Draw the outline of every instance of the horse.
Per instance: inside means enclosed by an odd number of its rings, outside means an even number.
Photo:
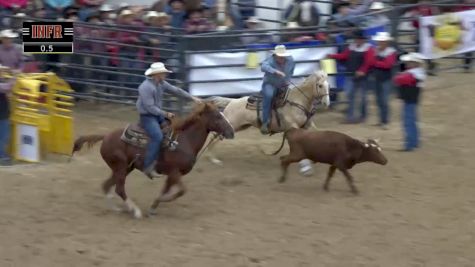
[[[157,173],[167,175],[166,182],[160,195],[153,202],[149,210],[149,215],[154,215],[160,202],[170,202],[184,195],[186,190],[180,178],[189,173],[192,169],[197,160],[197,155],[205,143],[210,132],[214,132],[226,139],[234,139],[234,129],[217,107],[210,103],[199,103],[190,115],[181,119],[172,119],[171,128],[175,134],[178,144],[174,150],[163,149],[157,160],[156,169]],[[114,196],[113,187],[115,184],[115,193],[121,197],[126,208],[137,219],[142,217],[142,210],[126,195],[125,184],[128,174],[134,170],[143,168],[143,162],[144,148],[125,143],[121,138],[125,128],[115,130],[104,135],[94,135],[82,136],[75,140],[72,155],[81,150],[85,143],[90,147],[101,141],[100,154],[112,172],[111,176],[103,182],[102,189],[109,202]]]
[[[283,105],[276,110],[281,116],[281,126],[279,127],[275,113],[273,112],[270,128],[271,134],[284,132],[292,128],[308,128],[309,125],[315,128],[315,125],[311,119],[316,111],[316,104],[321,101],[325,107],[329,107],[330,103],[328,76],[324,71],[316,71],[309,76],[299,85],[295,85],[289,89],[288,96]],[[252,127],[260,128],[260,124],[256,110],[246,109],[249,97],[243,97],[236,99],[215,96],[207,99],[207,101],[212,102],[222,109],[225,116],[234,128],[236,132]],[[219,165],[223,163],[213,154],[213,149],[219,139],[214,138],[208,147],[207,156],[210,161]],[[305,175],[311,175],[312,167],[310,160],[305,159],[300,162],[300,172]]]

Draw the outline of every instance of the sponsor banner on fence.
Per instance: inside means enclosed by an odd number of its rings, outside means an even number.
[[[447,13],[435,16],[421,17],[420,22],[421,27],[420,32],[420,40],[421,44],[420,51],[423,55],[429,59],[439,58],[451,55],[460,54],[468,52],[475,51],[475,10],[470,10],[461,12]]]
[[[260,91],[264,73],[260,69],[260,64],[254,64],[256,61],[260,63],[267,57],[271,55],[271,51],[262,51],[260,52],[252,52],[251,57],[248,52],[228,53],[203,53],[193,54],[189,56],[189,63],[192,68],[188,77],[190,84],[189,88],[191,94],[198,96],[225,95],[246,95]],[[295,76],[303,75],[308,76],[313,72],[320,69],[319,60],[324,58],[328,54],[336,52],[336,48],[330,47],[320,48],[307,48],[289,49],[295,61],[316,61],[308,63],[297,63],[294,73]],[[220,67],[223,65],[231,65],[229,64],[244,65],[239,67]],[[243,81],[221,81],[230,79],[252,79]],[[305,78],[295,78],[293,82],[298,84]],[[330,76],[330,84],[334,88],[334,78]],[[196,68],[196,67],[208,66],[211,68]]]

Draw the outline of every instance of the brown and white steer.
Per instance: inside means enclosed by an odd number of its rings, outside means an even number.
[[[381,148],[376,140],[370,139],[365,143],[342,133],[331,131],[312,131],[301,129],[292,129],[284,133],[290,148],[290,154],[280,157],[282,170],[282,175],[279,181],[281,183],[285,182],[288,168],[290,164],[306,158],[316,163],[325,163],[330,165],[327,177],[323,187],[326,192],[329,188],[329,183],[336,169],[340,170],[344,174],[352,192],[358,195],[358,191],[354,184],[352,175],[347,171],[358,163],[369,162],[373,162],[382,165],[386,165],[388,161],[386,157],[382,154]]]

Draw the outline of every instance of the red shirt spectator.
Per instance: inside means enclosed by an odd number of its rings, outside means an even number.
[[[186,20],[184,26],[186,32],[190,34],[197,33],[205,32],[214,30],[216,28],[214,24],[204,17],[203,14],[202,10],[194,10],[189,12],[189,19]]]
[[[357,72],[358,76],[362,75],[367,74],[373,64],[375,56],[375,50],[366,40],[362,31],[358,31],[355,35],[355,39],[354,43],[350,44],[343,52],[335,54],[330,54],[329,57],[337,60],[346,61],[347,71],[352,72]]]
[[[28,2],[28,0],[0,0],[0,7],[5,8],[13,8],[16,6],[20,8],[24,8],[27,6]]]
[[[436,6],[431,5],[431,1],[418,1],[421,5],[417,7],[411,11],[411,15],[416,19],[414,20],[413,20],[412,24],[415,28],[419,28],[419,17],[424,16],[432,16],[437,15],[441,12],[440,11]]]

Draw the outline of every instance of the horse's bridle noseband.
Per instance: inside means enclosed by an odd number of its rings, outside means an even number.
[[[290,84],[291,84],[305,97],[311,102],[312,102],[312,107],[310,111],[309,111],[302,105],[287,99],[286,102],[287,103],[292,106],[296,107],[301,110],[303,111],[306,116],[306,120],[304,124],[300,128],[304,128],[310,120],[315,114],[316,113],[318,104],[320,104],[325,96],[327,96],[330,94],[323,94],[313,98],[313,99],[309,97],[296,85],[291,81],[290,80]]]

